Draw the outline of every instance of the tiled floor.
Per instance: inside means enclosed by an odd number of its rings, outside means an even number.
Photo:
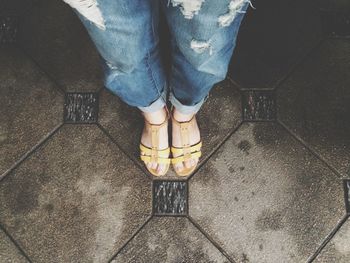
[[[136,262],[202,263],[213,262],[299,262],[346,263],[350,261],[350,38],[341,36],[324,37],[318,12],[308,13],[290,33],[296,40],[294,44],[285,39],[273,43],[278,50],[271,53],[270,39],[262,42],[266,55],[259,52],[253,44],[244,45],[249,34],[260,34],[251,24],[260,16],[245,20],[228,79],[215,86],[209,98],[198,115],[204,146],[200,165],[191,177],[178,179],[172,171],[167,177],[153,178],[143,166],[138,157],[138,142],[142,127],[142,120],[139,111],[126,105],[103,87],[98,55],[82,26],[71,10],[60,1],[36,1],[31,11],[16,19],[1,17],[0,52],[0,262]],[[272,12],[261,5],[261,18]],[[281,31],[281,25],[267,32],[270,36]],[[289,17],[279,17],[280,22],[287,23]],[[273,21],[265,21],[263,25],[268,27]],[[21,30],[12,29],[19,23]],[[307,23],[300,31],[298,26]]]

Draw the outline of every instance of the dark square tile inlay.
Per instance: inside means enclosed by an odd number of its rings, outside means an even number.
[[[242,91],[242,96],[243,118],[244,120],[253,121],[258,120],[267,121],[276,119],[276,109],[275,96],[275,92],[271,90],[256,91],[250,90],[252,91]]]
[[[18,18],[15,16],[0,16],[0,44],[5,44],[12,43],[16,42],[16,38],[18,30]]]
[[[64,112],[64,121],[67,123],[93,123],[97,122],[98,112],[98,93],[66,93],[65,99]]]
[[[322,11],[321,14],[322,24],[324,33],[331,36],[346,37],[350,36],[350,12],[342,12],[326,11]]]
[[[188,206],[187,197],[187,190],[188,192],[187,182],[181,181],[164,181],[154,180],[153,183],[153,214],[158,215],[185,215],[187,212],[187,204]]]
[[[344,192],[346,208],[347,213],[350,214],[350,179],[346,179],[345,181],[344,179]]]

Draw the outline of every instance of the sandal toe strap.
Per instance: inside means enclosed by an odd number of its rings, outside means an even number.
[[[187,157],[183,155],[176,157],[172,158],[171,161],[172,164],[177,164],[175,163],[183,162],[189,159],[193,158],[197,158],[201,157],[201,151],[197,151],[197,152],[190,153],[190,157],[189,158],[185,158]]]
[[[171,152],[174,154],[179,154],[180,156],[175,157],[171,159],[172,164],[174,164],[188,160],[193,158],[197,158],[201,157],[201,151],[202,143],[201,141],[196,144],[191,146],[178,148],[179,147],[171,147]]]
[[[151,162],[162,163],[166,163],[164,164],[170,163],[169,152],[170,154],[170,149],[169,147],[165,149],[161,150],[159,150],[156,148],[153,149],[140,144],[141,155],[140,156],[141,160],[145,162]]]
[[[170,148],[168,146],[168,148],[161,150],[155,149],[156,152],[158,156],[167,157],[168,157],[168,156],[170,152]],[[152,148],[147,147],[141,144],[140,143],[140,148],[141,152],[145,153],[147,155],[151,155],[152,153]]]
[[[170,162],[170,158],[158,157],[157,156],[155,160],[153,160],[151,156],[143,155],[141,155],[141,160],[145,162],[154,162],[154,161],[159,164],[169,164]]]
[[[195,152],[200,151],[200,150],[202,146],[202,142],[201,141],[196,144],[188,147],[171,147],[171,152],[174,154],[184,154],[184,152],[191,152],[191,153]]]

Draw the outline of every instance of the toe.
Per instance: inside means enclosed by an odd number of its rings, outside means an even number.
[[[181,162],[176,164],[175,163],[174,168],[178,171],[182,171],[184,168],[183,164]]]
[[[157,167],[157,163],[153,162],[151,165],[151,169],[155,170]]]
[[[165,170],[165,165],[163,164],[159,164],[157,168],[157,173],[163,174]]]
[[[152,165],[151,163],[147,162],[146,164],[147,168],[151,169]]]
[[[188,169],[192,167],[192,165],[191,158],[190,160],[186,160],[184,163],[186,168],[188,168]]]

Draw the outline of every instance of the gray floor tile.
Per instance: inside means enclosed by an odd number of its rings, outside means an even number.
[[[202,136],[203,144],[203,154],[202,161],[211,152],[213,148],[219,144],[241,121],[241,97],[237,87],[234,86],[227,80],[215,86],[212,91],[209,97],[198,114],[198,122]],[[134,158],[139,159],[139,142],[143,125],[143,121],[140,114],[137,109],[128,106],[121,102],[118,98],[108,91],[104,90],[101,94],[100,101],[99,122],[125,150],[131,154]],[[176,174],[170,169],[168,175],[172,177]]]
[[[71,91],[96,91],[103,87],[102,70],[97,52],[85,29],[76,15],[69,6],[62,1],[52,0],[38,0],[32,9],[21,18],[21,26],[18,38],[19,45],[47,72],[66,90]]]
[[[111,263],[125,263],[129,262],[146,263],[173,263],[177,262],[196,263],[218,263],[229,262],[205,237],[202,233],[191,224],[188,219],[184,218],[156,217],[151,220],[117,256]]]
[[[1,229],[0,231],[0,262],[5,263],[23,263],[28,262],[26,259],[20,252],[12,242]]]
[[[63,95],[57,91],[52,84],[23,53],[13,48],[0,48],[0,55],[1,64],[0,71],[0,176],[16,162],[21,156],[27,152],[54,129],[58,125],[63,121]]]
[[[238,38],[237,47],[232,58],[229,75],[244,88],[273,88],[279,80],[283,78],[293,65],[318,42],[322,37],[321,23],[318,10],[314,2],[310,1],[306,2],[301,0],[294,1],[288,0],[283,2],[278,0],[268,0],[264,1],[252,1],[255,9],[250,8],[242,24]]]
[[[46,143],[16,169],[4,179],[0,186],[0,199],[2,203],[0,210],[0,221],[31,259],[35,262],[106,262],[147,219],[151,213],[151,182],[143,173],[132,164],[96,125],[84,125],[65,125]]]
[[[283,84],[278,90],[277,98],[278,102],[278,118],[294,132],[304,140],[333,166],[345,176],[350,174],[350,82],[350,40],[328,40],[315,51]]]
[[[341,263],[346,263],[350,262],[350,220],[348,219],[332,239],[321,252],[314,262],[317,263],[328,263],[332,262]]]
[[[299,143],[280,125],[271,123],[245,123],[232,136],[190,180],[189,189],[189,213],[199,225],[235,259],[239,262],[304,262],[314,253],[325,237],[336,225],[343,216],[345,212],[343,196],[343,182]]]

